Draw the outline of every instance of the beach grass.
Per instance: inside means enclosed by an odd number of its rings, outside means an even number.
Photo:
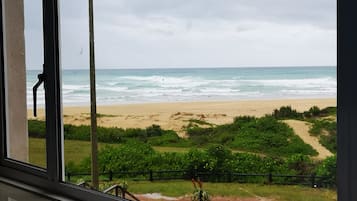
[[[336,191],[329,189],[318,189],[300,186],[286,186],[274,185],[252,184],[226,183],[204,183],[203,188],[212,196],[242,197],[251,197],[260,198],[258,197],[269,198],[278,201],[336,201]],[[163,182],[129,181],[129,191],[135,193],[140,194],[160,192],[162,195],[176,197],[192,194],[193,189],[192,183],[189,181],[173,181]]]

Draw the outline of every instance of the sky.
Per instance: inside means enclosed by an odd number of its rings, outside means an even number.
[[[337,58],[336,6],[336,0],[296,0],[292,1],[284,0],[94,0],[96,60],[96,68],[145,68],[232,67],[296,66],[335,66]],[[61,0],[61,48],[62,66],[67,69],[76,68],[88,68],[89,59],[88,24],[88,0]],[[42,65],[43,60],[41,16],[40,0],[25,0],[25,16],[26,60],[28,68],[37,68]]]

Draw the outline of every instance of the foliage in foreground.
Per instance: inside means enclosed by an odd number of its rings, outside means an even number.
[[[116,173],[123,172],[137,172],[153,170],[153,171],[174,170],[186,171],[188,173],[195,171],[213,175],[221,173],[236,172],[249,174],[253,173],[266,174],[271,173],[275,174],[296,175],[312,175],[319,167],[319,175],[333,174],[330,169],[326,169],[321,165],[313,161],[308,157],[300,154],[291,156],[285,159],[281,158],[267,157],[259,156],[254,154],[242,153],[233,153],[228,149],[220,145],[212,146],[205,150],[192,149],[187,153],[160,153],[155,151],[148,144],[132,142],[121,146],[116,147],[110,146],[105,147],[99,151],[99,162],[100,172],[112,172]],[[66,172],[75,173],[90,173],[90,158],[86,157],[78,166],[72,162],[66,165]],[[320,164],[330,164],[331,161],[324,162]],[[252,180],[253,183],[259,180]]]

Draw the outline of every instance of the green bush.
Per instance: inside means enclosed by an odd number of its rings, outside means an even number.
[[[29,136],[39,138],[45,138],[46,132],[46,126],[44,121],[32,120],[28,120],[28,128]]]
[[[337,164],[336,155],[335,155],[325,159],[316,169],[316,175],[319,176],[327,177],[328,179],[327,178],[328,183],[332,185],[336,184]]]
[[[295,110],[290,107],[292,106],[283,106],[279,108],[281,109],[275,109],[272,115],[274,117],[277,119],[301,119],[303,118],[303,114],[298,112]]]
[[[129,142],[121,146],[115,147],[111,146],[107,146],[103,148],[99,151],[98,158],[100,170],[104,172],[113,171],[111,172],[132,171],[140,171],[147,170],[147,168],[152,166],[151,159],[156,153],[148,144],[137,142]]]
[[[291,174],[296,175],[310,175],[314,167],[313,161],[307,156],[302,154],[295,154],[297,155],[293,155],[286,159],[286,163],[288,167],[288,169],[292,171]]]
[[[206,152],[208,156],[208,162],[205,168],[209,171],[211,172],[218,173],[230,172],[232,168],[232,164],[231,162],[233,158],[232,151],[229,149],[221,145],[218,145],[214,146],[210,146],[207,150]]]

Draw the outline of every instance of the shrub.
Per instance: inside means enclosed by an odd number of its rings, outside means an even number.
[[[147,137],[161,136],[163,133],[163,131],[159,125],[152,124],[154,125],[151,126],[146,128],[146,133]]]
[[[29,136],[39,138],[45,138],[46,130],[46,126],[44,121],[34,120],[28,120],[28,128]]]
[[[321,111],[319,107],[315,106],[314,106],[310,108],[309,111],[310,114],[315,117],[319,116],[321,113]]]
[[[151,167],[152,158],[156,153],[150,146],[144,143],[136,142],[129,142],[121,146],[115,147],[111,146],[107,146],[100,150],[98,156],[99,166],[102,172],[112,171],[114,172],[129,171],[140,171],[147,170],[148,167]]]
[[[303,117],[302,113],[300,113],[295,110],[290,107],[292,106],[283,106],[279,108],[281,109],[275,109],[272,115],[274,117],[277,119],[302,119]]]
[[[232,167],[231,168],[231,163],[233,156],[231,150],[221,145],[217,145],[213,146],[210,146],[207,150],[206,152],[208,156],[208,162],[206,166],[206,169],[214,173],[220,173],[227,172],[231,171]]]
[[[328,157],[324,160],[323,160],[321,164],[317,166],[316,171],[316,175],[319,176],[326,177],[327,179],[326,181],[331,185],[336,185],[337,181],[336,179],[337,169],[337,165],[336,155],[333,156],[329,157]]]
[[[308,156],[300,154],[295,154],[297,155],[293,155],[286,159],[286,163],[288,167],[288,169],[292,171],[292,174],[297,175],[307,175],[311,174],[313,167],[313,163],[311,159]]]

